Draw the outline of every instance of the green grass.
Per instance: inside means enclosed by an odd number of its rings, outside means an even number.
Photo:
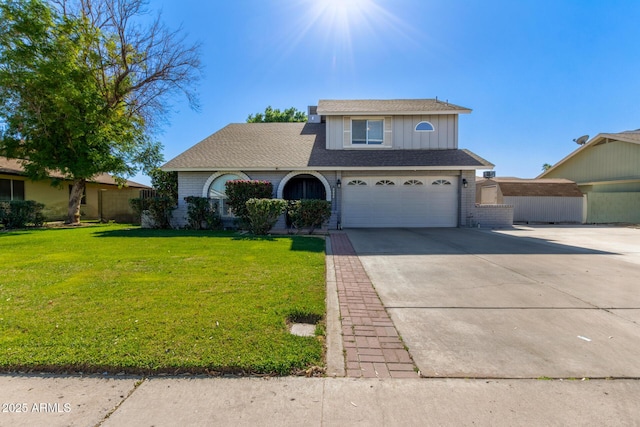
[[[309,315],[321,318],[324,314],[324,240],[306,237],[243,237],[233,233],[173,230],[147,230],[119,225],[103,225],[68,229],[50,229],[0,233],[0,371],[41,370],[57,372],[198,373],[255,373],[286,374],[315,365],[322,365],[323,345],[319,337],[297,337],[288,333],[286,322],[289,316]]]

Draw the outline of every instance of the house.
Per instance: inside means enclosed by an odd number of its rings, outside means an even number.
[[[586,223],[640,223],[640,130],[615,133],[602,133],[587,142],[539,176],[539,178],[565,178],[576,182],[582,193],[586,195]]]
[[[513,222],[538,223],[583,223],[583,195],[575,182],[564,179],[530,179],[508,178],[492,178],[490,179],[477,179],[476,184],[476,203],[486,205],[486,204],[513,205]]]
[[[186,223],[186,196],[198,196],[216,199],[224,220],[228,221],[232,216],[225,204],[225,182],[234,179],[269,180],[274,186],[274,197],[286,199],[324,199],[332,202],[332,215],[327,227],[454,227],[467,225],[475,210],[475,170],[492,169],[493,165],[470,151],[458,148],[458,119],[460,114],[469,114],[470,109],[434,99],[411,99],[407,100],[320,100],[317,106],[309,107],[308,123],[252,123],[230,124],[163,165],[163,171],[178,171],[179,205],[174,214],[178,226]],[[285,222],[282,218],[275,227],[286,228]]]
[[[71,183],[63,180],[61,186],[52,186],[52,180],[63,178],[59,173],[52,173],[50,180],[32,181],[25,175],[24,169],[18,160],[0,157],[0,201],[13,200],[33,200],[44,204],[43,213],[47,221],[63,220],[67,217],[69,195]],[[136,216],[129,204],[129,199],[140,197],[140,190],[151,188],[128,180],[124,187],[120,188],[112,176],[102,173],[87,183],[81,206],[82,219],[91,219],[114,220],[120,222],[136,222]]]

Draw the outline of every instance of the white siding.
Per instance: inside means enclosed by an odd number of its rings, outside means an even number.
[[[396,149],[458,149],[458,115],[425,115],[423,116],[401,116],[385,117],[385,145],[387,145],[386,139],[388,134],[392,135],[391,146]],[[349,143],[350,139],[349,126],[350,120],[357,117],[345,116],[328,116],[326,120],[326,132],[327,140],[326,145],[328,149],[341,149]],[[434,132],[415,132],[415,126],[422,121],[429,121],[434,127]]]

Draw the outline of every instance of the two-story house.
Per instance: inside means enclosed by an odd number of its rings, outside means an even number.
[[[332,202],[332,215],[328,227],[455,227],[468,225],[473,216],[475,204],[475,172],[479,169],[492,169],[493,165],[470,151],[458,148],[458,116],[472,112],[468,109],[435,99],[412,99],[408,100],[320,100],[317,106],[309,107],[308,123],[252,123],[230,124],[197,144],[164,165],[164,171],[178,171],[179,205],[174,215],[178,226],[186,223],[186,196],[201,196],[218,200],[223,219],[229,219],[231,214],[225,205],[225,182],[234,179],[269,180],[274,186],[274,197],[286,199],[321,198]],[[275,227],[286,228],[283,218]]]

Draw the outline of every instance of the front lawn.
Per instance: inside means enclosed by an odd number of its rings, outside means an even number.
[[[47,229],[0,233],[0,370],[42,370],[58,372],[199,373],[288,373],[322,363],[323,347],[320,337],[298,337],[288,333],[286,319],[292,315],[324,316],[324,240],[307,237],[242,237],[236,233],[174,230],[148,230],[120,225],[97,225],[70,229]]]

